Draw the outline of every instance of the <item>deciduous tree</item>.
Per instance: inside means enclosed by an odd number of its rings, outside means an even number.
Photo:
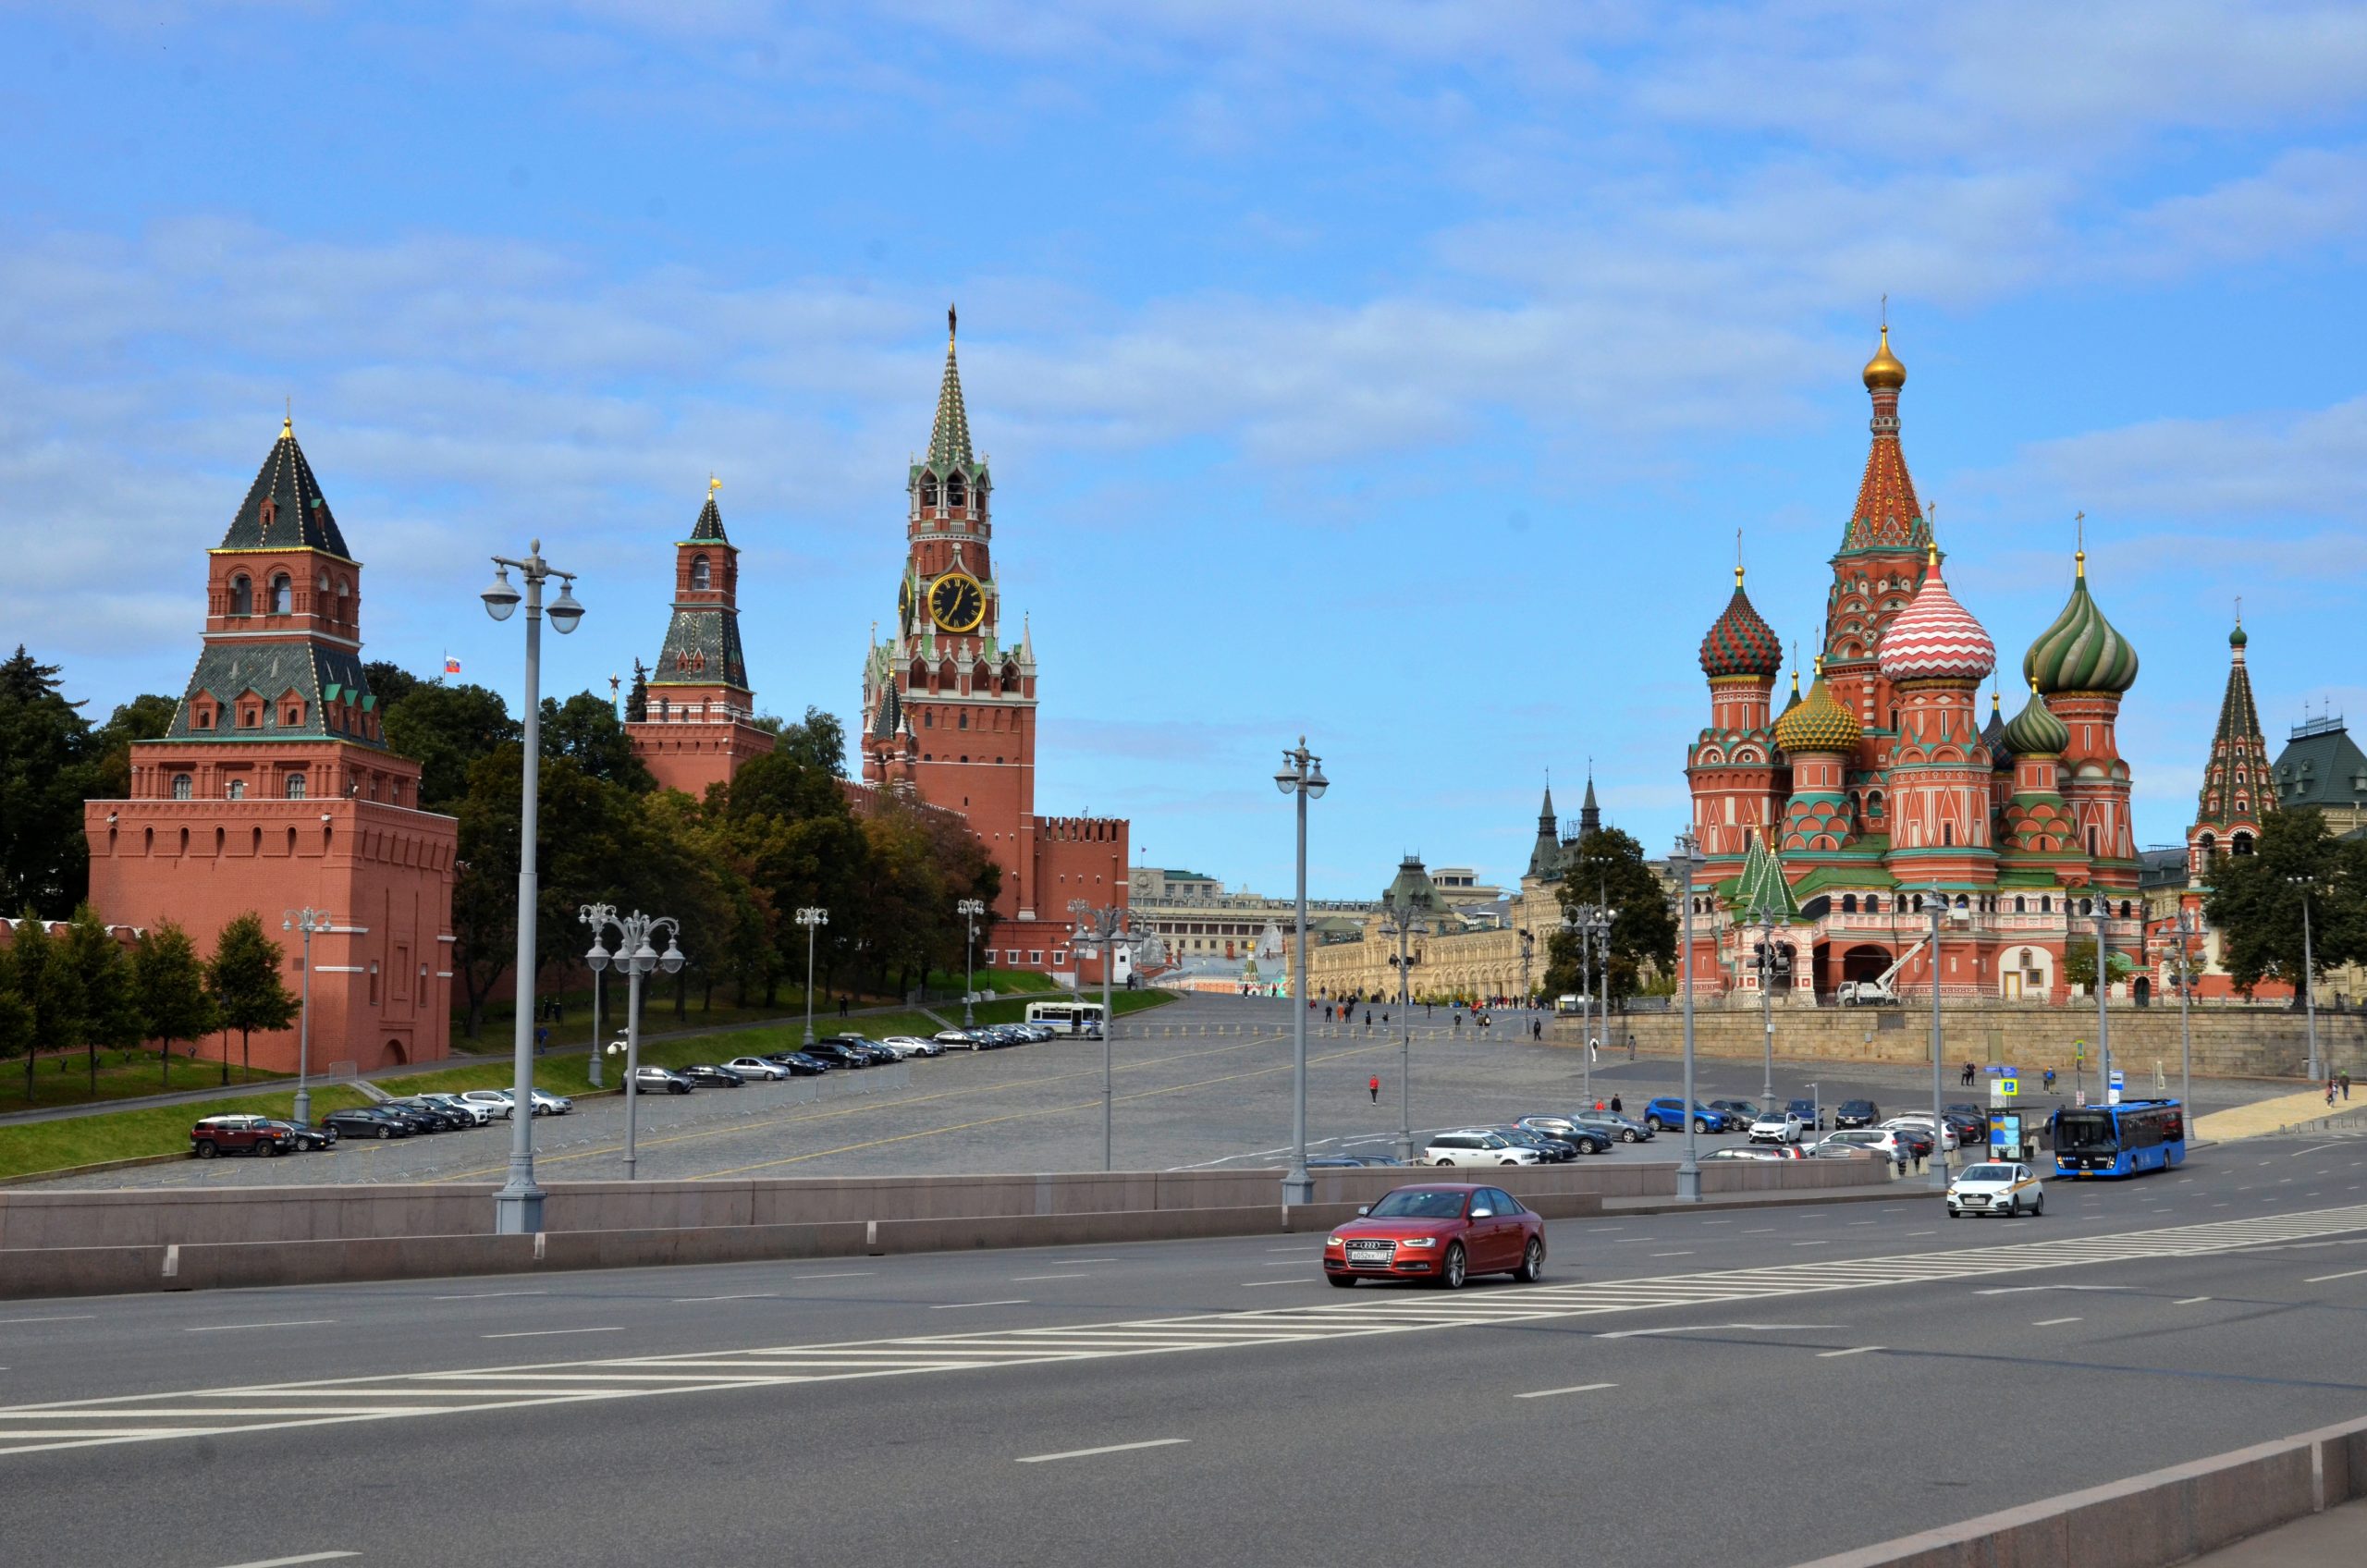
[[[2296,1005],[2320,974],[2346,963],[2367,961],[2367,846],[2336,839],[2320,811],[2296,807],[2267,814],[2252,854],[2217,856],[2211,867],[2212,888],[2205,900],[2205,918],[2223,933],[2221,960],[2236,987],[2248,995],[2263,979],[2277,978],[2294,986]],[[2308,949],[2315,973],[2304,975],[2304,899],[2310,916]]]
[[[181,1040],[193,1041],[220,1027],[213,999],[206,987],[204,965],[185,929],[170,920],[162,920],[143,932],[132,952],[133,986],[146,1037],[160,1041],[163,1051],[163,1082],[168,1088],[173,1043]]]
[[[384,709],[383,726],[390,748],[423,764],[420,801],[425,809],[450,812],[468,790],[472,767],[481,759],[506,745],[518,744],[522,727],[509,715],[503,697],[491,690],[472,684],[420,683],[398,704]]]
[[[26,1099],[29,1106],[35,1095],[35,1057],[44,1046],[56,1049],[80,1039],[85,1004],[80,981],[60,941],[52,937],[45,923],[29,911],[16,927],[10,954],[16,994],[30,1013],[31,1028],[26,1052]]]
[[[82,829],[83,800],[96,793],[89,726],[78,704],[62,697],[57,667],[38,663],[20,643],[12,656],[0,663],[0,909],[30,910],[59,917],[81,900],[88,882],[88,853]]]
[[[251,1072],[251,1034],[256,1030],[273,1031],[288,1027],[295,1020],[299,998],[282,983],[281,970],[284,955],[281,948],[267,936],[259,914],[251,912],[239,916],[223,928],[207,968],[207,982],[223,1030],[237,1030],[241,1039],[242,1071]],[[223,1061],[222,1082],[228,1083],[227,1050]]]
[[[1613,912],[1605,995],[1621,1001],[1640,989],[1647,971],[1670,974],[1676,960],[1678,925],[1664,887],[1646,861],[1639,842],[1620,829],[1606,827],[1580,838],[1568,860],[1559,891],[1565,916],[1582,905],[1607,904]],[[1545,989],[1555,994],[1577,989],[1580,972],[1575,932],[1557,930],[1549,941]]]
[[[87,901],[76,909],[62,944],[65,961],[73,968],[85,1001],[79,1035],[86,1050],[90,1093],[95,1097],[98,1054],[102,1048],[129,1049],[145,1038],[129,953]]]

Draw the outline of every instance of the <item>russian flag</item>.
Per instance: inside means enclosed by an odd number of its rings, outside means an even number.
[[[443,666],[444,673],[448,675],[456,675],[461,672],[460,661],[448,654],[444,656]]]

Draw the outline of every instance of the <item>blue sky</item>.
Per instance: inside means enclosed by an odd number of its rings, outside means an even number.
[[[592,612],[548,657],[551,689],[600,685],[661,640],[671,554],[714,470],[743,565],[746,643],[761,706],[854,713],[865,631],[893,612],[906,455],[926,440],[948,300],[960,301],[969,415],[997,475],[997,562],[1008,608],[1031,610],[1044,677],[1040,809],[1127,815],[1148,858],[1279,891],[1290,876],[1289,811],[1267,778],[1303,730],[1336,783],[1315,811],[1315,891],[1372,893],[1405,849],[1507,879],[1523,864],[1546,769],[1571,811],[1590,755],[1608,814],[1658,851],[1683,820],[1683,751],[1708,711],[1695,649],[1725,598],[1740,528],[1757,605],[1784,636],[1811,641],[1867,441],[1860,367],[1888,294],[1909,460],[1950,555],[1950,582],[2013,661],[2068,591],[2073,513],[2087,512],[2094,592],[2145,659],[2123,723],[2145,842],[2183,833],[2223,684],[2232,599],[2240,593],[2270,742],[2320,703],[2367,716],[2356,629],[2366,555],[2367,8],[2190,0],[1965,6],[1083,0],[964,4],[141,4],[90,0],[0,15],[0,508],[11,547],[0,633],[61,663],[94,708],[184,680],[196,647],[204,560],[293,398],[300,435],[362,558],[370,655],[516,689],[517,639],[477,608],[484,556],[539,533]]]

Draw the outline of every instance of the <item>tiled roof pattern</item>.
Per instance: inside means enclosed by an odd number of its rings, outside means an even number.
[[[1845,535],[1844,551],[1882,549],[1921,550],[1930,541],[1929,525],[1922,513],[1898,436],[1895,431],[1876,432],[1870,449],[1857,500]]]
[[[656,664],[651,672],[650,686],[719,686],[745,692],[749,687],[736,614],[715,606],[676,606]]]
[[[2063,610],[2026,654],[2022,671],[2045,692],[2125,692],[2135,684],[2140,666],[2136,651],[2094,605],[2082,570]]]
[[[1757,919],[1762,910],[1781,922],[1796,917],[1799,913],[1780,860],[1762,837],[1753,835],[1735,891],[1733,907],[1743,919]]]
[[[895,735],[901,722],[901,704],[898,689],[892,680],[882,686],[880,699],[876,706],[870,733],[875,739],[887,740]]]
[[[350,560],[348,547],[289,423],[276,439],[246,496],[233,519],[219,547],[225,549],[317,548]]]
[[[2023,710],[2005,726],[2005,740],[2017,756],[2060,756],[2072,741],[2068,727],[2046,706],[2042,697],[2033,690]]]
[[[2226,827],[2239,821],[2257,821],[2260,813],[2276,803],[2276,791],[2265,786],[2267,755],[2241,643],[2231,639],[2231,666],[2200,797],[2197,825]]]
[[[325,692],[336,686],[341,712],[350,708],[376,708],[360,657],[345,649],[309,642],[209,643],[202,649],[166,741],[212,741],[228,739],[337,739],[373,746],[380,743],[333,725]],[[190,700],[202,693],[212,697],[228,717],[217,729],[199,729],[191,725]],[[264,699],[260,728],[238,729],[233,704],[250,691]],[[276,700],[292,691],[303,700],[304,721],[296,727],[286,726]]]
[[[1911,680],[1954,680],[1978,683],[1995,668],[1995,647],[1981,623],[1953,597],[1935,555],[1927,568],[1924,580],[1911,602],[1883,632],[1876,653],[1883,676],[1894,681]]]
[[[1803,703],[1787,710],[1775,726],[1777,746],[1786,753],[1845,753],[1855,749],[1863,732],[1858,720],[1834,699],[1821,671]]]
[[[966,471],[975,466],[953,341],[950,339],[927,455],[928,467],[942,475],[957,467]]]
[[[728,543],[728,539],[720,515],[714,490],[711,488],[690,535],[692,541]]]
[[[2003,771],[2012,768],[2015,753],[2005,737],[2005,722],[2003,717],[1996,694],[1993,692],[1993,711],[1981,735],[1981,745],[1990,753],[1993,768]]]
[[[1739,581],[1727,606],[1709,630],[1700,647],[1699,663],[1707,675],[1713,678],[1752,675],[1772,678],[1781,670],[1784,646],[1752,605]]]
[[[2273,765],[2279,805],[2287,807],[2367,805],[2367,757],[2344,729],[2335,728],[2290,741]]]

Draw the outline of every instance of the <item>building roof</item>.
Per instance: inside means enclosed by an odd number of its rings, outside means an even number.
[[[292,429],[292,420],[287,420],[218,547],[225,550],[318,549],[350,561],[352,557]]]
[[[956,313],[949,307],[949,338],[946,359],[926,463],[935,472],[943,474],[955,470],[971,471],[976,467],[955,352]]]
[[[1744,589],[1744,569],[1737,565],[1734,592],[1727,606],[1705,634],[1699,655],[1704,673],[1713,680],[1747,676],[1772,679],[1782,668],[1783,643],[1753,606]]]
[[[2199,799],[2196,826],[2226,829],[2240,822],[2257,822],[2260,811],[2276,802],[2277,795],[2264,792],[2261,771],[2266,765],[2267,753],[2247,668],[2245,634],[2239,625],[2231,632],[2229,674]]]
[[[2341,717],[2317,719],[2295,728],[2272,767],[2280,807],[2367,807],[2367,756],[2350,738]]]
[[[690,535],[691,541],[729,543],[715,495],[721,482],[711,477],[706,497]]]
[[[2094,605],[2085,575],[2085,551],[2077,553],[2074,590],[2061,613],[2025,655],[2022,672],[2044,692],[2125,692],[2135,684],[2140,666],[2136,651]]]
[[[350,730],[337,722],[344,715],[374,712],[378,706],[358,655],[339,646],[303,639],[300,641],[208,643],[202,651],[166,740],[180,741],[240,741],[335,739],[374,748],[383,747],[357,727]],[[209,694],[224,712],[217,728],[203,730],[191,726],[190,697]],[[259,727],[239,729],[234,704],[249,692],[261,698]],[[303,717],[296,726],[287,726],[278,700],[292,692],[301,700]]]
[[[1873,435],[1858,496],[1845,534],[1842,551],[1920,551],[1930,541],[1930,530],[1917,497],[1899,439],[1896,401],[1905,375],[1904,367],[1889,353],[1886,325],[1877,358],[1867,366],[1866,383],[1874,403]],[[1885,361],[1896,369],[1896,379],[1874,372]]]
[[[1763,837],[1754,833],[1734,890],[1732,906],[1743,918],[1757,918],[1762,910],[1781,921],[1797,916],[1798,909],[1786,880],[1779,856],[1768,847]]]
[[[2049,709],[2034,685],[2024,708],[2005,728],[2005,740],[2017,756],[2060,756],[2071,744],[2071,734],[2066,723]]]
[[[1936,545],[1929,545],[1925,576],[1914,597],[1882,633],[1876,654],[1882,674],[1891,680],[1931,680],[1977,683],[1989,676],[1995,667],[1995,647],[1981,622],[1954,597],[1944,578]]]
[[[1776,745],[1786,753],[1846,753],[1855,749],[1863,732],[1859,721],[1834,699],[1824,678],[1821,660],[1816,677],[1808,696],[1799,706],[1787,709],[1775,727]]]
[[[2015,753],[2005,736],[2005,721],[2002,716],[1999,694],[1993,690],[1992,697],[1993,706],[1992,713],[1981,734],[1981,744],[1991,754],[1993,768],[2002,771],[2013,768]]]

